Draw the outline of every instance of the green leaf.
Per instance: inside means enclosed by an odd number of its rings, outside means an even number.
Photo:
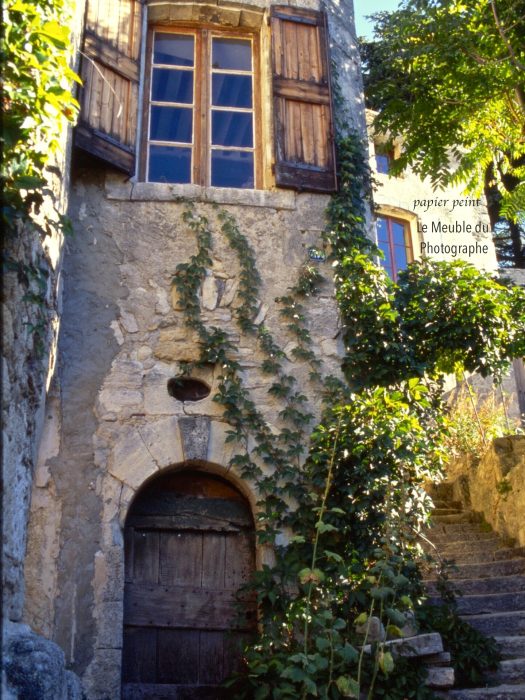
[[[343,697],[355,698],[359,698],[360,692],[360,688],[358,682],[352,678],[347,676],[339,676],[336,680],[336,684],[337,688]]]
[[[379,651],[379,657],[378,661],[380,668],[385,675],[389,675],[393,671],[394,667],[394,660],[392,654],[389,652]]]
[[[326,523],[322,521],[318,521],[316,524],[316,529],[322,534],[328,532],[338,531],[338,528],[337,528],[329,523]]]

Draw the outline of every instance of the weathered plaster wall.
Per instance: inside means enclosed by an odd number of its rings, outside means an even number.
[[[256,323],[265,322],[288,353],[293,343],[281,320],[274,300],[294,282],[311,246],[320,247],[327,196],[286,192],[198,191],[178,186],[130,184],[122,176],[106,174],[105,184],[90,171],[77,172],[70,201],[77,235],[69,242],[64,271],[64,312],[60,351],[61,396],[56,405],[59,412],[50,419],[46,450],[42,452],[34,493],[30,548],[26,568],[29,585],[25,619],[52,635],[66,653],[67,660],[83,676],[91,698],[118,697],[122,627],[123,561],[122,529],[127,509],[137,489],[155,472],[190,461],[224,475],[233,447],[225,442],[226,427],[218,404],[212,401],[218,369],[201,370],[201,375],[212,388],[211,396],[193,404],[179,402],[167,393],[167,380],[178,374],[180,361],[198,358],[197,344],[184,326],[171,283],[177,265],[196,252],[195,236],[181,219],[186,205],[176,200],[180,192],[216,201],[234,215],[254,249],[263,281],[262,304]],[[213,263],[202,289],[202,312],[207,323],[227,329],[236,344],[247,386],[270,425],[279,426],[280,402],[268,394],[268,378],[259,372],[261,356],[253,339],[241,337],[232,317],[236,304],[238,265],[221,232],[213,201],[195,202],[197,210],[209,217],[214,242]],[[327,264],[319,264],[328,281],[309,309],[309,320],[316,349],[330,372],[338,371],[338,319]],[[309,367],[298,365],[289,367],[310,399],[312,410],[318,411],[319,399],[308,380]],[[244,489],[254,502],[254,493],[245,483]]]
[[[193,404],[179,402],[168,394],[167,381],[179,373],[180,361],[198,358],[196,339],[186,329],[171,286],[176,267],[196,252],[195,235],[181,219],[186,206],[179,197],[192,199],[198,212],[209,217],[214,242],[213,261],[201,290],[201,306],[205,322],[226,329],[236,346],[246,386],[270,425],[279,427],[281,404],[268,394],[269,380],[259,370],[261,355],[253,339],[241,337],[233,318],[237,303],[238,263],[220,231],[216,205],[232,213],[255,252],[262,283],[262,303],[255,323],[265,323],[288,354],[294,345],[278,313],[276,298],[295,282],[311,246],[320,247],[327,196],[280,190],[246,191],[139,183],[90,164],[75,169],[70,205],[76,235],[68,241],[64,270],[64,303],[59,350],[59,383],[48,407],[33,494],[26,572],[27,586],[25,620],[57,642],[65,652],[66,662],[82,676],[88,700],[106,700],[120,697],[123,596],[123,526],[130,503],[140,486],[162,470],[190,464],[230,478],[255,506],[256,490],[226,466],[236,447],[225,441],[227,427],[218,404],[212,400],[220,369],[212,367],[199,372],[212,389],[210,397]],[[364,111],[350,1],[338,2],[326,2],[339,81],[347,100],[346,119],[364,136]],[[338,372],[341,346],[329,264],[319,263],[327,282],[308,308],[308,319],[316,350],[327,372]],[[318,415],[320,403],[306,366],[292,362],[288,368],[309,398],[311,410]],[[153,3],[155,13],[187,11],[185,3]],[[259,12],[271,4],[265,0],[242,4]],[[259,548],[258,564],[271,558],[271,552]],[[198,17],[215,3],[196,3]],[[318,0],[307,0],[297,5],[319,8]],[[267,134],[271,134],[271,115],[265,113]],[[222,22],[227,13],[222,2],[219,14]]]

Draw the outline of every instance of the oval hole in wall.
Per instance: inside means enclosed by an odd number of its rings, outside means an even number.
[[[169,395],[178,400],[183,402],[192,401],[198,401],[207,397],[210,393],[211,389],[207,384],[200,380],[189,377],[177,377],[168,380],[167,387]]]

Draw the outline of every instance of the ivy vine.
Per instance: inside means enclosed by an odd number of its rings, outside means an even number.
[[[260,633],[246,651],[247,671],[229,682],[238,698],[284,698],[399,697],[432,698],[432,693],[422,682],[424,672],[409,660],[395,660],[383,642],[404,634],[403,627],[415,623],[415,609],[422,593],[418,562],[418,533],[427,520],[429,503],[422,485],[439,472],[445,461],[446,413],[441,398],[444,373],[454,369],[500,374],[515,354],[525,353],[525,294],[520,289],[509,289],[465,263],[438,263],[426,261],[411,265],[395,285],[376,262],[380,253],[366,231],[364,191],[369,178],[361,143],[352,133],[339,142],[339,190],[328,207],[324,240],[334,271],[335,293],[340,312],[346,351],[342,367],[346,381],[325,374],[313,348],[305,303],[324,283],[317,268],[305,263],[297,283],[276,300],[287,330],[295,342],[292,360],[309,364],[311,385],[323,393],[324,407],[320,424],[312,430],[306,398],[285,368],[288,359],[265,324],[254,323],[260,307],[260,280],[254,252],[230,213],[219,212],[220,231],[237,257],[239,284],[234,316],[240,331],[262,350],[261,372],[271,376],[269,392],[283,402],[280,430],[270,427],[244,387],[235,345],[223,329],[205,327],[200,318],[199,289],[211,261],[212,237],[207,219],[191,208],[185,215],[186,222],[197,231],[198,253],[178,268],[174,280],[188,325],[198,331],[201,343],[200,362],[217,362],[222,369],[214,400],[221,404],[230,427],[228,438],[241,448],[230,463],[257,486],[259,497],[258,540],[274,545],[276,563],[257,572],[251,585],[256,590],[260,612]],[[285,525],[293,532],[287,546],[277,546],[276,537]]]

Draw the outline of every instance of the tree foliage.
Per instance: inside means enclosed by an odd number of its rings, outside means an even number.
[[[7,0],[3,9],[3,26],[1,53],[3,79],[2,92],[3,121],[1,138],[3,158],[1,177],[3,226],[12,233],[17,230],[16,221],[37,220],[38,210],[46,196],[52,194],[48,187],[53,164],[53,158],[62,147],[62,134],[65,124],[75,120],[78,104],[71,92],[73,81],[79,80],[70,67],[71,52],[69,20],[71,16],[71,3],[66,0],[38,0],[34,2],[23,0]],[[49,232],[50,220],[38,219],[38,223],[44,235]]]
[[[374,14],[377,41],[363,44],[365,84],[370,106],[380,111],[374,124],[378,130],[403,139],[403,151],[393,166],[393,172],[399,172],[409,165],[420,175],[430,177],[434,187],[443,187],[450,183],[464,183],[469,192],[479,195],[483,190],[488,194],[492,224],[499,223],[499,237],[510,236],[513,263],[525,267],[525,118],[525,3],[521,0],[406,0],[396,12]]]

